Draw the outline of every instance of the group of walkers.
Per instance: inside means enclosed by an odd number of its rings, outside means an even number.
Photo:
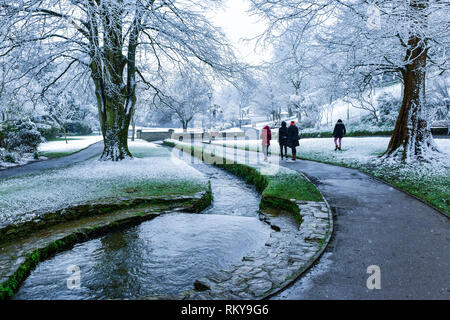
[[[280,148],[280,152],[281,160],[288,159],[287,150],[288,146],[291,150],[292,156],[288,161],[292,162],[296,162],[296,149],[299,145],[300,136],[298,127],[295,125],[295,121],[291,121],[289,128],[284,120],[283,121],[278,131],[278,141]],[[346,129],[341,119],[339,119],[336,124],[334,128],[333,134],[335,147],[335,151],[339,150],[342,151],[342,139],[346,133]],[[268,125],[263,128],[260,137],[262,140],[262,149],[264,156],[264,161],[267,161],[270,144],[272,137],[271,128]]]

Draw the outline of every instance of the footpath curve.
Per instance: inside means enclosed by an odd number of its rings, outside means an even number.
[[[87,160],[95,156],[100,154],[103,150],[104,145],[102,140],[95,143],[80,151],[70,155],[59,158],[53,159],[34,162],[24,165],[2,170],[0,170],[0,179],[5,179],[7,178],[20,176],[37,172],[42,170],[59,168]]]
[[[409,195],[356,170],[311,161],[301,160],[294,163],[280,162],[280,165],[302,172],[312,180],[328,201],[334,213],[334,233],[321,261],[304,275],[308,281],[299,280],[285,291],[273,298],[276,299],[450,299],[450,220],[431,207]],[[381,273],[381,289],[368,290],[366,282],[371,273],[367,273],[367,268],[372,265],[379,265]]]
[[[448,271],[450,267],[450,219],[432,207],[415,198],[357,170],[312,161],[300,160],[294,163],[280,161],[278,155],[272,155],[268,160],[273,164],[278,164],[305,174],[316,186],[327,200],[333,212],[333,234],[323,255],[313,268],[309,270],[287,289],[271,298],[280,299],[450,299],[450,279]],[[214,150],[215,154],[227,153],[227,155],[262,160],[262,155],[256,152],[215,145]],[[368,273],[368,267],[378,265],[381,275],[381,289],[367,289],[367,281],[372,273]]]

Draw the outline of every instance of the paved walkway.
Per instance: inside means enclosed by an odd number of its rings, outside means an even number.
[[[302,172],[310,178],[323,194],[334,211],[334,233],[325,253],[318,263],[289,288],[274,298],[279,299],[450,299],[450,219],[446,217],[434,209],[411,196],[395,189],[357,170],[310,161],[299,161],[292,163],[279,161],[279,156],[273,154],[269,159],[270,163]],[[246,158],[252,161],[260,161],[255,152],[247,152],[219,146],[203,147],[214,148],[214,153],[220,157],[224,155],[233,160],[233,154],[241,159]],[[366,285],[368,277],[367,268],[372,265],[378,265],[381,270],[381,289],[369,290]]]
[[[295,163],[280,162],[283,166],[302,172],[311,178],[324,195],[335,212],[334,234],[324,255],[314,267],[288,289],[274,299],[450,299],[450,220],[430,207],[410,196],[355,170],[309,161],[299,161]],[[381,270],[381,289],[367,290],[366,282],[369,275],[366,268],[371,265],[378,265]]]
[[[87,160],[95,156],[100,154],[103,150],[103,141],[95,143],[84,149],[78,152],[71,155],[59,158],[35,162],[21,166],[10,168],[11,169],[0,170],[0,179],[2,179],[24,175],[34,173],[41,170],[58,168],[63,167],[80,162]]]

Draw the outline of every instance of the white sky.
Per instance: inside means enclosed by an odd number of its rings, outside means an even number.
[[[266,26],[258,17],[251,16],[246,12],[249,7],[249,2],[246,0],[225,0],[223,8],[219,11],[213,13],[212,21],[214,24],[222,29],[236,49],[236,53],[238,57],[251,64],[258,64],[265,60],[269,60],[271,52],[270,48],[260,48],[255,51],[255,41],[247,42],[242,39],[250,39],[261,34],[265,30]]]

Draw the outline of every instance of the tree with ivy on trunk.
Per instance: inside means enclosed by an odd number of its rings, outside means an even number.
[[[346,70],[340,81],[345,81],[347,88],[355,87],[355,92],[368,92],[379,77],[391,73],[398,74],[403,83],[403,93],[400,111],[390,143],[382,159],[395,159],[407,162],[431,160],[439,150],[433,140],[427,115],[426,104],[426,82],[427,78],[448,73],[450,61],[448,48],[450,40],[449,27],[450,7],[446,1],[436,0],[306,0],[251,0],[252,10],[266,18],[269,26],[264,39],[271,41],[287,33],[295,33],[298,44],[305,45],[301,40],[312,32],[316,34],[316,38],[327,50],[340,58],[341,70]]]
[[[98,108],[99,119],[104,141],[104,149],[101,159],[116,161],[131,157],[127,142],[129,126],[137,100],[136,90],[137,86],[142,86],[158,95],[161,91],[153,84],[156,78],[161,76],[163,70],[172,70],[184,65],[200,66],[205,65],[212,72],[224,77],[231,77],[241,70],[223,34],[209,22],[204,13],[219,6],[221,1],[202,1],[186,0],[181,2],[173,0],[24,0],[19,2],[0,0],[0,56],[14,58],[21,56],[25,61],[17,72],[41,78],[43,74],[53,74],[52,78],[46,79],[41,91],[42,95],[55,83],[63,81],[70,83],[75,75],[82,73],[89,75],[92,82]]]

